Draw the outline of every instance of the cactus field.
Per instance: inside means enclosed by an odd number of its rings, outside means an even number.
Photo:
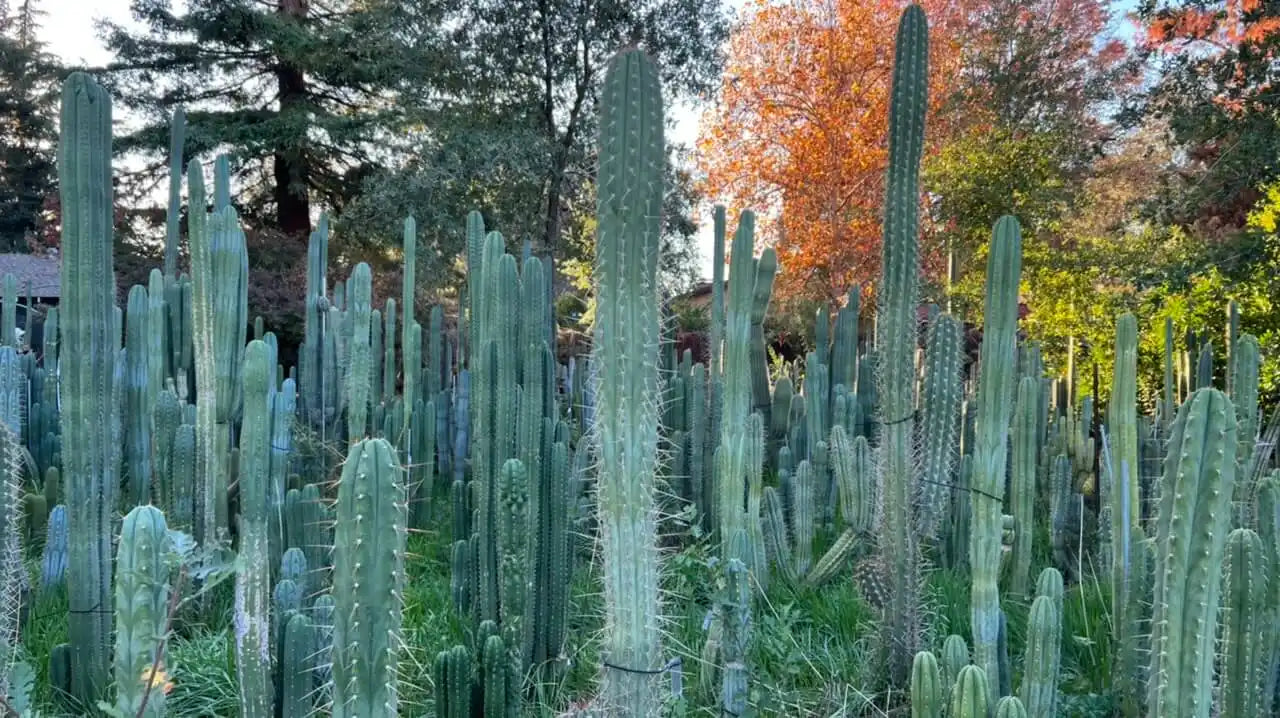
[[[331,226],[323,216],[309,240],[297,365],[286,365],[275,328],[249,311],[249,252],[226,157],[171,163],[168,245],[145,286],[118,287],[113,256],[112,95],[89,73],[73,72],[62,86],[57,163],[61,209],[61,303],[47,314],[39,347],[14,332],[20,283],[3,278],[0,348],[0,718],[72,716],[302,718],[733,717],[1090,718],[1280,718],[1280,407],[1260,406],[1260,340],[1231,326],[1226,364],[1215,368],[1212,341],[1116,315],[1107,395],[1069,370],[1058,376],[1019,328],[1025,230],[1016,216],[992,216],[978,347],[960,317],[922,299],[921,163],[928,136],[929,18],[916,4],[902,10],[893,44],[880,276],[869,294],[850,286],[846,302],[818,310],[806,355],[788,363],[769,360],[764,327],[784,264],[758,233],[752,208],[714,208],[714,261],[706,357],[677,345],[671,308],[660,287],[668,105],[658,67],[642,49],[621,49],[608,64],[599,97],[590,346],[569,346],[556,321],[553,260],[519,250],[476,212],[456,219],[466,239],[460,300],[419,313],[417,224],[405,217],[399,295],[378,299],[373,268],[330,261]],[[1164,389],[1152,402],[1140,396],[1138,350],[1145,335],[1164,342]],[[173,113],[173,143],[181,157],[185,118]]]

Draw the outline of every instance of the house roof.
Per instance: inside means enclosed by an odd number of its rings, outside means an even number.
[[[29,282],[32,296],[42,298],[60,298],[60,260],[55,257],[16,253],[0,253],[0,280],[6,275],[12,274],[18,281],[19,294],[25,294]]]

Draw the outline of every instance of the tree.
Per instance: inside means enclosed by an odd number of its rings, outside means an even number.
[[[394,3],[381,0],[188,0],[182,13],[175,12],[171,0],[132,0],[132,14],[146,29],[137,34],[120,25],[106,25],[106,43],[116,58],[106,69],[108,84],[122,105],[144,117],[144,126],[117,140],[119,152],[143,154],[149,161],[136,178],[135,191],[146,192],[165,175],[169,118],[175,105],[187,108],[186,158],[207,157],[215,151],[231,151],[238,180],[244,184],[236,205],[252,224],[271,226],[303,244],[311,228],[314,199],[339,212],[357,193],[361,179],[387,158],[379,156],[377,140],[397,134],[395,121],[401,114],[392,91],[414,74],[430,72],[432,59],[421,54],[411,57],[401,37],[389,29]]]
[[[775,3],[757,0],[730,39],[726,71],[715,106],[704,116],[700,139],[700,160],[707,195],[732,207],[759,211],[764,236],[771,236],[782,267],[774,293],[782,301],[806,298],[838,302],[855,281],[867,281],[878,275],[882,188],[887,156],[887,113],[892,51],[890,42],[902,3],[888,0],[834,0],[820,3],[809,0]],[[967,3],[924,1],[930,24],[930,106],[926,153],[933,154],[948,134],[953,115],[943,113],[948,88],[958,76],[966,32]],[[937,253],[925,247],[926,261],[937,262]]]
[[[46,200],[56,194],[56,118],[60,69],[55,61],[35,39],[37,9],[34,0],[26,0],[14,14],[5,7],[0,7],[0,252],[31,251],[44,223],[44,207]]]
[[[1280,176],[1280,128],[1273,119],[1280,110],[1280,98],[1274,91],[1273,57],[1280,48],[1280,4],[1258,0],[1177,0],[1165,3],[1143,0],[1136,13],[1145,26],[1144,56],[1161,67],[1160,79],[1130,114],[1133,118],[1156,117],[1168,125],[1171,139],[1187,156],[1178,169],[1179,178],[1151,209],[1156,219],[1198,229],[1201,234],[1223,237],[1245,226],[1248,214],[1263,195],[1263,186]]]
[[[720,46],[728,27],[719,3],[690,0],[588,0],[466,0],[447,12],[445,23],[458,29],[449,38],[459,58],[449,73],[420,78],[419,89],[402,94],[402,102],[414,119],[403,156],[408,160],[370,179],[364,196],[352,208],[344,231],[365,236],[386,236],[395,218],[411,212],[417,217],[421,239],[444,256],[454,256],[461,238],[461,219],[468,210],[481,209],[488,225],[515,241],[531,240],[537,252],[554,252],[558,259],[582,259],[578,241],[590,221],[599,83],[608,58],[627,45],[639,45],[655,58],[668,96],[686,97],[709,89],[721,66]],[[695,227],[673,216],[690,191],[677,185],[669,193],[667,224],[673,246],[687,245]],[[422,18],[410,3],[396,26],[410,28],[440,22],[433,18]]]

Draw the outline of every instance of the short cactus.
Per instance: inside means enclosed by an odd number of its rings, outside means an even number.
[[[116,640],[115,647],[116,708],[125,716],[164,716],[165,691],[148,679],[157,661],[157,653],[166,631],[170,600],[170,541],[163,513],[151,506],[138,506],[124,518],[119,545],[115,591]]]
[[[915,655],[912,668],[910,686],[911,700],[911,718],[942,718],[944,710],[946,691],[941,670],[934,655],[927,651],[921,651]]]

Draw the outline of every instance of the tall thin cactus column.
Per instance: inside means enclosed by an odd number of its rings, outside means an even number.
[[[881,432],[877,449],[881,473],[881,515],[883,523],[880,539],[889,594],[882,625],[890,679],[896,685],[905,685],[920,637],[920,558],[912,512],[915,500],[913,436],[915,401],[919,251],[918,178],[923,145],[927,95],[928,35],[924,11],[914,3],[903,12],[897,31],[889,122],[889,161],[886,189],[881,291],[877,307],[876,341],[881,357],[878,386],[880,396]],[[810,442],[824,439],[811,436]]]
[[[75,437],[63,446],[63,475],[65,479],[70,541],[68,563],[71,694],[91,706],[107,687],[112,613],[112,528],[119,482],[120,449],[112,430],[117,409],[115,359],[118,342],[112,246],[113,228],[111,158],[111,102],[106,92],[86,74],[74,73],[63,84],[61,127],[58,157],[62,214],[62,269],[61,428],[63,437]]]
[[[653,672],[660,668],[659,567],[656,502],[661,384],[659,373],[660,328],[656,276],[660,244],[664,151],[662,98],[657,72],[643,52],[631,49],[612,58],[606,73],[602,99],[597,212],[598,232],[595,271],[597,310],[592,362],[598,368],[595,435],[599,460],[598,503],[602,548],[606,625],[602,649],[604,666],[600,710],[611,716],[650,716],[656,712],[658,697]]]
[[[240,444],[240,566],[236,575],[235,598],[235,632],[241,715],[245,718],[270,718],[273,714],[271,667],[271,558],[268,520],[271,437],[270,381],[273,374],[268,347],[263,341],[255,340],[246,346],[243,372],[244,423]]]
[[[1005,216],[996,223],[988,257],[984,312],[983,341],[981,345],[975,421],[975,446],[969,498],[971,515],[969,558],[972,571],[971,614],[974,662],[990,679],[985,682],[989,703],[995,702],[1001,669],[998,645],[1002,619],[998,584],[1002,543],[1002,504],[1004,492],[1010,420],[1016,383],[1016,341],[1019,279],[1021,272],[1021,234],[1017,219]]]

